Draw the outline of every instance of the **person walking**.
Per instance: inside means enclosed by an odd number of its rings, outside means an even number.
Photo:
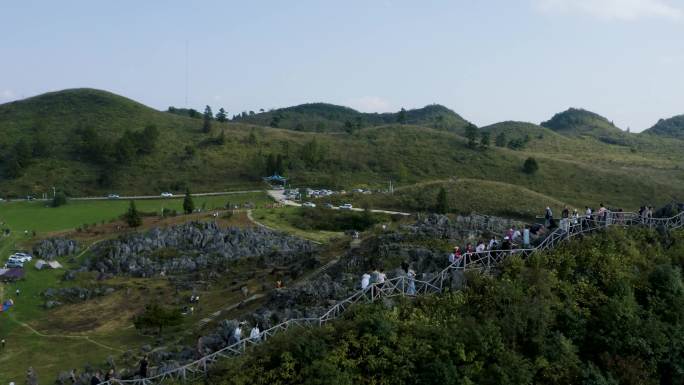
[[[525,225],[525,229],[524,227],[522,238],[523,236],[523,247],[525,248],[529,248],[530,244],[530,230],[529,225]]]
[[[76,383],[78,375],[77,374],[77,369],[75,368],[73,369],[72,369],[69,376],[71,381],[72,385]]]
[[[139,373],[138,373],[141,378],[147,378],[148,376],[148,366],[149,364],[147,355],[144,355],[142,359],[140,360],[139,365]]]
[[[250,333],[250,339],[254,341],[258,341],[261,339],[260,332],[260,331],[257,323],[251,330]]]
[[[3,351],[4,351],[6,343],[5,339],[3,338],[4,339],[0,340],[0,346],[2,350]]]
[[[384,269],[380,269],[378,276],[378,278],[377,283],[380,285],[384,284],[386,280],[386,274],[384,273]]]
[[[113,379],[114,379],[115,372],[113,368],[110,368],[105,375],[104,380],[104,382],[108,382]]]
[[[241,324],[238,324],[234,330],[233,335],[234,344],[235,343],[237,343],[241,341],[242,339],[242,331]]]
[[[407,272],[408,284],[407,294],[412,296],[416,295],[415,279],[416,275],[415,271],[413,269],[409,268]]]
[[[547,205],[545,212],[545,227],[550,228],[552,224],[553,218],[553,213],[550,207],[548,206]]]
[[[361,288],[362,290],[366,290],[370,284],[370,278],[371,278],[370,274],[366,273],[364,273],[361,278]]]
[[[90,385],[98,385],[102,382],[101,379],[101,373],[98,369],[91,378],[90,383]]]
[[[483,240],[480,240],[477,245],[475,249],[476,254],[477,253],[481,253],[484,252],[486,248]]]

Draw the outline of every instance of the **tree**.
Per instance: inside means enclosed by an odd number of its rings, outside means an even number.
[[[445,214],[449,211],[449,207],[447,193],[445,188],[441,187],[439,191],[437,196],[437,200],[435,208],[435,211],[440,214]]]
[[[138,227],[142,224],[142,220],[139,213],[137,209],[134,201],[130,201],[129,209],[124,216],[125,221],[129,226],[133,228]]]
[[[185,213],[185,214],[189,214],[193,212],[195,207],[194,208],[194,204],[190,191],[189,187],[186,191],[183,203],[183,209]]]
[[[67,202],[66,195],[61,191],[57,191],[53,197],[51,204],[52,207],[58,207],[66,204]]]
[[[24,168],[28,166],[32,157],[33,152],[30,144],[26,140],[22,138],[15,144],[14,149],[15,158],[22,168]]]
[[[467,144],[469,148],[476,148],[477,144],[477,140],[479,136],[478,134],[478,130],[476,126],[472,124],[468,124],[465,130],[465,137],[467,138],[468,142]]]
[[[480,148],[483,150],[487,150],[485,149],[489,148],[490,142],[490,133],[485,131],[483,131],[482,133],[481,131],[480,142]]]
[[[274,115],[272,118],[271,123],[270,121],[269,125],[274,128],[278,128],[281,120],[281,116],[277,115]]]
[[[224,108],[220,108],[217,114],[216,115],[216,120],[219,122],[226,122],[227,120],[227,113]]]
[[[406,114],[406,110],[402,107],[398,114],[397,118],[397,122],[400,124],[405,124],[406,122],[407,117]]]
[[[155,303],[146,306],[145,311],[134,318],[134,324],[136,328],[140,330],[145,329],[157,329],[158,335],[161,335],[164,327],[167,327],[179,325],[182,321],[182,317],[179,311],[171,309],[167,310]]]
[[[532,174],[536,173],[539,167],[536,160],[532,157],[528,157],[525,161],[523,165],[523,171],[528,174]]]
[[[141,154],[149,154],[153,152],[156,146],[157,141],[159,136],[159,131],[155,124],[151,124],[146,126],[142,132],[136,135],[137,139],[137,152]]]
[[[137,149],[138,144],[136,141],[136,137],[133,132],[127,129],[122,136],[116,143],[115,148],[115,157],[119,163],[127,163],[131,161],[137,152],[138,148]]]
[[[211,108],[207,105],[205,108],[203,115],[203,122],[202,131],[205,133],[209,133],[211,130],[211,121],[213,118],[213,114]]]
[[[498,134],[495,139],[495,145],[498,147],[505,147],[507,143],[506,138],[506,136],[504,132],[502,132]]]

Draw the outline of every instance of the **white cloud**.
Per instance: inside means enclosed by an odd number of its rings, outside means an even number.
[[[681,20],[684,16],[684,11],[679,7],[672,5],[670,0],[534,0],[538,8],[544,12],[553,13],[570,13],[577,12],[587,14],[600,19],[611,20],[621,20],[628,21],[646,18],[657,18],[675,20]]]
[[[349,100],[345,102],[345,106],[346,105],[362,112],[387,112],[392,111],[392,106],[390,102],[382,98],[375,96],[364,96],[359,98]]]

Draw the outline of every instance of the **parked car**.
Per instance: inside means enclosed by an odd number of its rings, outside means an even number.
[[[117,194],[110,194],[106,197],[109,199],[118,199],[121,197]]]
[[[20,252],[14,254],[9,257],[9,260],[14,260],[22,263],[26,263],[31,261],[33,257],[29,254]]]
[[[11,260],[13,261],[8,261],[5,265],[6,268],[23,268],[23,264],[24,265],[22,262]]]
[[[353,208],[352,204],[346,203],[348,204],[343,204],[339,206],[339,209],[344,210],[351,210]]]
[[[173,197],[173,194],[169,192],[162,192],[161,195],[161,197]]]
[[[314,203],[310,202],[304,202],[302,205],[302,207],[309,208],[314,208],[317,206]]]

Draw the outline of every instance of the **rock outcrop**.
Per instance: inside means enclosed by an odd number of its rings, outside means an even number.
[[[261,228],[248,229],[232,228],[224,229],[211,222],[205,223],[195,222],[167,228],[158,228],[144,234],[135,234],[100,243],[93,250],[94,257],[87,264],[88,268],[106,274],[124,274],[139,277],[148,277],[160,274],[189,273],[204,269],[213,269],[221,272],[225,267],[225,262],[241,258],[254,257],[263,258],[266,264],[285,265],[303,253],[311,253],[315,250],[313,244],[304,240]]]

